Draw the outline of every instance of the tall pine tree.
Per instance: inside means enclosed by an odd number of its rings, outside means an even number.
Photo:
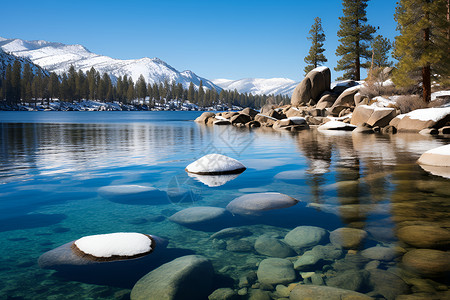
[[[360,69],[361,67],[366,68],[370,67],[371,52],[369,50],[369,42],[373,39],[373,35],[377,30],[372,26],[367,24],[366,9],[368,0],[343,0],[343,10],[344,16],[340,17],[340,29],[337,34],[338,35],[340,44],[337,48],[336,55],[342,57],[337,63],[336,71],[344,71],[342,78],[343,79],[361,80]]]
[[[325,35],[322,27],[321,20],[318,16],[314,19],[315,23],[312,26],[309,32],[310,36],[306,38],[311,41],[312,44],[308,54],[304,59],[304,60],[307,65],[304,69],[305,75],[311,71],[312,69],[316,68],[326,62],[328,61],[323,53],[326,50],[323,48],[325,39]]]
[[[395,84],[399,86],[409,86],[421,82],[423,89],[423,99],[428,103],[431,99],[431,81],[435,80],[444,84],[449,84],[450,70],[450,63],[449,54],[450,48],[449,31],[450,25],[448,17],[448,0],[400,0],[396,9],[395,19],[398,24],[397,30],[399,31],[400,35],[396,37],[394,48],[394,56],[398,61],[393,78]]]

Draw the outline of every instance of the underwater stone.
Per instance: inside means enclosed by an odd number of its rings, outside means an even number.
[[[255,193],[241,196],[233,200],[227,205],[226,209],[232,213],[236,215],[250,216],[255,215],[259,215],[265,211],[290,207],[297,204],[299,201],[287,195],[279,193]]]
[[[225,209],[217,207],[198,206],[200,207],[193,207],[182,210],[172,215],[169,219],[171,221],[183,225],[194,225],[198,224],[211,223],[216,221],[225,217],[229,213]]]
[[[236,227],[232,227],[230,228],[225,228],[213,234],[210,238],[213,239],[236,238],[239,238],[252,235],[251,231],[246,228]]]
[[[363,230],[359,229],[351,228],[338,228],[330,233],[330,240],[332,244],[342,247],[346,249],[355,249],[359,247],[363,241],[367,236],[367,232]]]
[[[269,258],[263,260],[259,265],[257,273],[258,280],[262,284],[276,285],[279,284],[287,284],[293,282],[296,278],[295,270],[294,270],[292,262],[286,259],[276,258]]]
[[[150,299],[161,300],[169,299],[174,300],[206,299],[210,294],[212,289],[212,281],[214,273],[213,267],[210,260],[202,256],[194,255],[188,255],[176,259],[168,263],[162,265],[156,269],[150,272],[139,280],[134,286],[131,292],[131,300],[146,300]]]
[[[292,230],[285,236],[284,241],[294,249],[298,254],[306,249],[307,249],[317,245],[321,243],[327,239],[328,234],[326,230],[322,228],[313,226],[298,226]]]
[[[261,235],[255,242],[254,249],[259,253],[263,255],[281,258],[287,258],[285,257],[295,256],[295,252],[290,246],[279,240],[275,238],[264,235]]]
[[[334,287],[323,286],[307,285],[298,285],[291,291],[289,299],[292,300],[317,299],[338,300],[346,299],[359,300],[368,300],[372,299],[372,298],[361,293]]]

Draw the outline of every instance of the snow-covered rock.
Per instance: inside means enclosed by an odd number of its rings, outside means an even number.
[[[330,121],[318,127],[318,130],[339,130],[350,131],[354,130],[357,126],[339,121]]]
[[[450,107],[445,108],[432,108],[418,109],[410,112],[406,114],[399,115],[390,122],[390,125],[394,126],[400,131],[409,131],[418,132],[424,129],[429,128],[439,128],[445,126],[450,120]]]
[[[180,83],[187,89],[192,81],[197,90],[201,80],[205,88],[210,89],[214,88],[221,92],[221,88],[205,78],[200,77],[188,70],[180,72],[160,59],[156,58],[145,58],[130,60],[121,60],[93,53],[81,45],[69,45],[44,41],[27,41],[19,39],[4,39],[0,41],[0,46],[5,52],[10,52],[16,56],[28,58],[34,63],[48,70],[60,74],[68,71],[71,65],[85,72],[89,70],[93,67],[101,73],[107,73],[112,76],[113,83],[120,76],[126,75],[132,78],[135,83],[142,73],[147,83],[158,83],[166,81]]]
[[[203,175],[215,175],[234,174],[238,174],[243,172],[246,168],[244,165],[235,159],[219,154],[208,154],[190,164],[186,167],[186,171],[191,173]]]
[[[152,245],[152,240],[150,236],[139,233],[127,232],[121,232],[119,233],[115,233],[95,235],[83,237],[75,241],[74,244],[78,250],[85,254],[98,258],[110,258],[114,256],[129,257],[127,258],[139,256],[150,253],[153,250]]]
[[[394,108],[386,108],[376,107],[365,105],[361,105],[356,107],[352,115],[351,124],[355,125],[359,125],[363,123],[367,123],[371,126],[378,126],[383,127],[389,124],[390,121],[396,116],[396,112]]]
[[[418,161],[419,164],[435,166],[444,167],[450,167],[450,144],[446,145],[429,150],[422,154]]]

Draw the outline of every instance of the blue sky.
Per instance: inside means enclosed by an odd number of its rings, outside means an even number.
[[[236,79],[252,77],[264,78],[283,77],[299,80],[303,77],[304,59],[311,45],[306,38],[315,17],[321,17],[326,36],[325,53],[334,78],[340,75],[333,70],[336,64],[335,50],[338,44],[337,32],[342,11],[341,0],[293,1],[289,0],[267,1],[237,1],[191,0],[139,1],[135,0],[121,1],[53,1],[17,0],[2,2],[2,28],[0,36],[7,38],[19,38],[29,40],[43,39],[49,41],[83,45],[93,52],[121,59],[128,59],[146,57],[157,57],[165,61],[180,71],[188,69],[207,79],[223,78]],[[393,41],[396,34],[393,16],[395,9],[395,0],[371,0],[367,8],[369,24],[380,28],[377,32]]]

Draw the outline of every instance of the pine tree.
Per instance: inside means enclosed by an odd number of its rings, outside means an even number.
[[[334,70],[339,71],[345,71],[341,79],[346,79],[361,80],[360,67],[367,68],[370,66],[371,51],[370,53],[368,41],[369,42],[373,39],[373,35],[377,30],[372,26],[367,24],[366,9],[368,0],[343,0],[343,10],[344,16],[340,17],[340,29],[337,34],[338,35],[340,44],[336,50],[336,55],[342,57],[338,62],[337,66]]]
[[[328,61],[323,53],[326,50],[323,48],[325,39],[325,35],[322,27],[321,20],[318,16],[314,19],[315,23],[312,26],[309,32],[310,36],[306,38],[311,41],[312,44],[308,54],[304,59],[304,60],[307,65],[304,69],[305,75],[311,71],[312,69],[316,68],[326,62]]]
[[[12,104],[13,103],[13,99],[12,80],[12,66],[9,64],[8,63],[6,70],[4,84],[4,92],[5,98],[8,104]]]
[[[137,98],[141,100],[142,99],[145,104],[145,99],[147,95],[147,85],[144,76],[141,74],[138,79],[136,83],[136,88]]]
[[[12,91],[12,100],[15,104],[20,102],[21,92],[21,63],[17,60],[15,60],[13,64],[12,71],[11,85]]]
[[[379,68],[388,67],[392,66],[393,62],[389,60],[389,52],[393,46],[388,38],[385,38],[381,35],[377,35],[373,40],[371,44],[372,50],[372,60],[373,68]]]
[[[449,32],[450,24],[448,18],[448,0],[399,0],[396,10],[395,19],[398,24],[397,30],[401,33],[395,40],[393,56],[398,60],[393,76],[394,83],[399,86],[409,86],[421,82],[423,89],[423,99],[428,103],[431,99],[431,81],[435,80],[444,84],[449,84],[450,76],[450,61],[449,57],[450,47]]]
[[[33,79],[33,75],[30,64],[26,63],[23,68],[22,78],[21,87],[21,92],[23,101],[28,102],[31,100],[32,93],[31,88],[31,84]]]
[[[188,100],[192,103],[194,103],[195,91],[193,82],[190,82],[188,92]]]
[[[204,99],[205,93],[203,87],[203,83],[201,79],[200,82],[198,92],[198,100],[197,102],[199,106],[204,106]]]

